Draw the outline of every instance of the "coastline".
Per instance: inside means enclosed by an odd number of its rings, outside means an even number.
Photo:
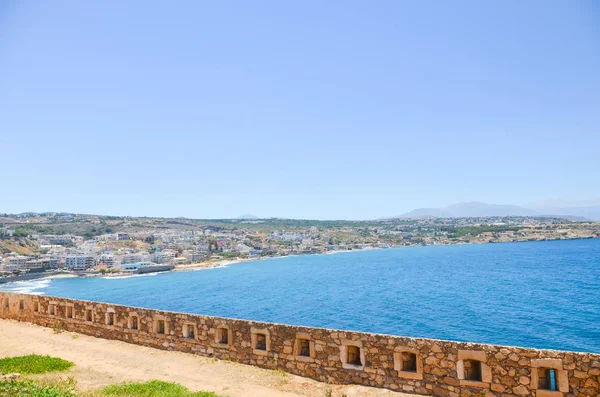
[[[482,241],[460,242],[449,244],[435,244],[390,246],[385,248],[377,247],[370,247],[361,249],[339,250],[335,250],[317,253],[270,256],[251,258],[226,259],[208,260],[191,264],[181,265],[175,265],[172,270],[150,273],[147,274],[155,274],[175,272],[193,271],[222,268],[237,264],[274,259],[303,256],[328,255],[347,253],[379,250],[424,247],[466,245],[495,244],[511,243],[555,241],[566,241],[594,239],[598,237],[578,237],[574,238],[564,238],[532,240],[496,241]],[[35,277],[7,281],[7,278],[0,278],[0,285],[5,284],[9,284],[22,281],[31,281],[47,279],[72,278],[104,277],[106,278],[130,276],[137,276],[129,272],[120,271],[118,272],[108,272],[102,273],[98,271],[84,272],[59,271],[35,274]]]

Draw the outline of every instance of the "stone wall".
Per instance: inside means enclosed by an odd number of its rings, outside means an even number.
[[[519,348],[415,338],[284,325],[153,310],[101,303],[43,296],[36,296],[0,292],[0,317],[29,322],[48,327],[56,327],[93,336],[163,349],[174,350],[243,363],[271,369],[279,368],[291,373],[329,383],[365,385],[418,394],[448,397],[501,397],[516,396],[549,397],[577,396],[596,397],[600,395],[600,354],[593,354]]]

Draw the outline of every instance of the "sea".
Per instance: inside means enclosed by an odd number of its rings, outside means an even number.
[[[82,299],[149,308],[251,320],[418,337],[540,348],[600,353],[600,239],[412,247],[346,252],[335,254],[281,257],[233,264],[226,267],[125,277],[45,279],[1,285],[0,290]]]

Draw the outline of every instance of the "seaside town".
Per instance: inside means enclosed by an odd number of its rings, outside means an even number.
[[[216,220],[197,220],[181,218],[142,218],[50,213],[0,214],[0,277],[6,282],[12,278],[27,279],[45,276],[59,271],[79,275],[103,275],[154,272],[200,267],[214,267],[226,262],[292,255],[321,254],[342,251],[425,245],[437,245],[590,238],[600,238],[600,223],[556,218],[530,217],[440,218],[387,219],[368,221],[322,221],[248,218]]]

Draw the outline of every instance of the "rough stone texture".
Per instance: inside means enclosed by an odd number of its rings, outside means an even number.
[[[568,397],[575,396],[596,397],[600,395],[600,354],[593,354],[531,349],[415,338],[284,325],[179,313],[44,296],[36,296],[0,292],[0,318],[13,319],[109,339],[113,339],[161,349],[174,350],[243,363],[271,369],[279,368],[291,373],[325,382],[343,384],[357,384],[419,394],[446,397]],[[416,352],[416,373],[409,373],[397,370],[403,366],[397,362],[402,356],[399,352]],[[540,383],[544,376],[544,369],[555,370],[559,391],[544,390]],[[357,350],[348,346],[360,347],[360,364],[348,364],[344,352]],[[481,373],[480,379],[472,379],[472,372],[466,373],[465,368],[473,368],[473,360],[480,361]],[[299,339],[309,339],[309,356],[300,356]],[[227,343],[220,343],[223,332],[227,333]],[[265,345],[265,350],[256,345],[258,340]],[[138,329],[131,329],[134,323]]]

